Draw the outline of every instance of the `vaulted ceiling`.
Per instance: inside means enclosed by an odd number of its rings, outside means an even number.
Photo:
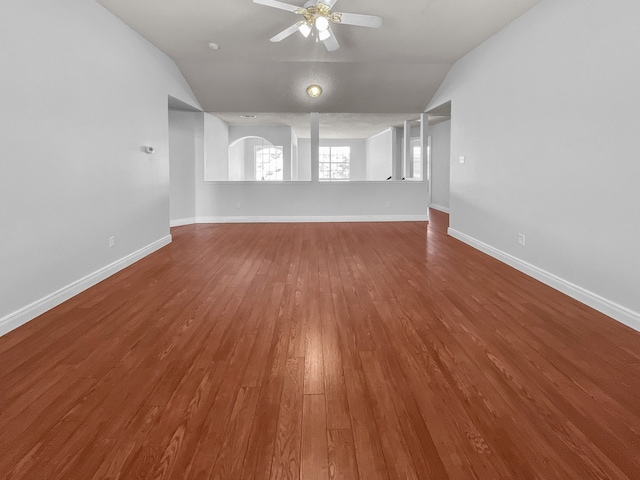
[[[296,33],[279,43],[270,43],[269,38],[298,21],[298,15],[243,0],[96,0],[173,59],[190,85],[205,111],[214,112],[279,112],[422,113],[453,63],[542,0],[338,0],[332,11],[369,14],[383,17],[385,23],[378,29],[335,24],[333,30],[341,46],[336,52],[328,52],[322,43]],[[321,84],[325,92],[318,99],[310,99],[305,92],[306,87],[313,83]],[[289,3],[302,6],[305,0],[285,0]],[[220,48],[214,51],[207,45],[216,42]]]

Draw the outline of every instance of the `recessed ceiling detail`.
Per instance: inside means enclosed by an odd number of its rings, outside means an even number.
[[[360,26],[374,28],[379,28],[383,22],[380,16],[334,12],[330,11],[338,0],[323,0],[315,3],[315,0],[309,0],[301,7],[276,0],[253,0],[254,3],[292,12],[304,18],[271,38],[270,42],[279,42],[292,35],[296,32],[300,32],[305,39],[311,35],[317,35],[316,39],[323,42],[329,52],[337,50],[340,46],[336,37],[329,23]]]

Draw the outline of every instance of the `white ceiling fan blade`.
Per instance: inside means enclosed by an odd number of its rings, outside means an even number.
[[[284,30],[270,39],[271,42],[279,42],[284,39],[288,37],[298,31],[299,29],[300,21]]]
[[[275,0],[253,0],[254,3],[263,5],[280,9],[288,11],[295,13],[300,9],[300,7],[286,3]]]
[[[382,26],[383,20],[381,17],[377,16],[359,14],[347,13],[336,13],[333,15],[339,19],[336,23],[339,23],[347,25],[363,26],[364,27],[378,28]]]
[[[329,27],[328,32],[330,33],[329,37],[324,40],[323,42],[328,51],[332,52],[336,50],[340,47],[336,37],[332,30]]]

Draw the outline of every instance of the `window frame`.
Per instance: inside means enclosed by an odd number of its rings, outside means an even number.
[[[347,145],[322,145],[318,147],[318,175],[319,181],[325,182],[328,181],[351,181],[351,147]],[[342,166],[346,165],[347,178],[338,178],[333,176],[334,172],[333,165],[338,165]],[[346,161],[340,161],[334,160],[334,155],[336,156],[340,155],[345,156],[345,154],[341,152],[332,153],[334,149],[346,150]],[[323,165],[328,165],[327,171],[330,177],[323,177]],[[328,156],[329,161],[322,161],[323,156]],[[328,154],[321,151],[324,149],[328,149]]]

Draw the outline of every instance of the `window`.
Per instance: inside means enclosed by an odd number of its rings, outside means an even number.
[[[413,180],[422,180],[422,161],[421,148],[418,144],[418,146],[413,146]]]
[[[283,181],[283,146],[255,146],[255,178],[259,181]]]
[[[350,176],[350,147],[341,146],[335,147],[321,146],[319,149],[319,180],[349,180]]]

